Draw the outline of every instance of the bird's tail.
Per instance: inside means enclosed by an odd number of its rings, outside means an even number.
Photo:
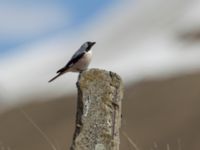
[[[54,77],[50,80],[47,82],[51,82],[58,78],[60,76],[64,74],[62,73],[60,73]]]

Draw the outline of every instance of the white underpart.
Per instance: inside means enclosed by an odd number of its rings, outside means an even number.
[[[76,63],[71,67],[70,71],[75,72],[85,70],[87,69],[91,61],[92,57],[92,51],[91,50],[87,52],[86,52],[84,56]]]

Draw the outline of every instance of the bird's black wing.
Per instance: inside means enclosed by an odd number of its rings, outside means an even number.
[[[67,70],[68,69],[80,59],[82,58],[80,57],[84,57],[82,56],[86,53],[85,52],[81,52],[83,53],[79,53],[77,56],[77,54],[72,56],[71,60],[66,64],[67,65],[57,71],[57,73],[61,73]]]

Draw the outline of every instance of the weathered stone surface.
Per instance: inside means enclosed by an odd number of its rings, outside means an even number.
[[[123,95],[123,87],[121,78],[115,73],[103,70],[95,69],[90,69],[90,70],[82,72],[79,76],[77,84],[78,92],[77,112],[76,121],[76,127],[74,135],[73,143],[70,150],[118,150],[120,141],[119,136],[119,129],[121,125],[121,102]]]

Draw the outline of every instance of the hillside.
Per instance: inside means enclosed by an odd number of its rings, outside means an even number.
[[[123,102],[123,115],[122,130],[128,133],[129,135],[142,150],[147,150],[154,149],[155,145],[158,145],[158,150],[165,150],[168,143],[171,150],[179,150],[178,146],[182,146],[182,150],[200,150],[200,74],[194,74],[162,80],[142,81],[127,88],[125,92],[125,96]],[[71,142],[74,129],[74,125],[76,102],[76,96],[65,96],[58,98],[42,102],[38,102],[39,98],[37,98],[31,103],[21,106],[47,135],[56,146],[58,150],[64,150],[69,149]],[[5,148],[9,146],[11,150],[52,150],[50,146],[34,127],[30,123],[19,110],[19,108],[14,108],[0,115],[0,146]],[[121,138],[121,149],[127,150],[132,148],[123,136]]]

